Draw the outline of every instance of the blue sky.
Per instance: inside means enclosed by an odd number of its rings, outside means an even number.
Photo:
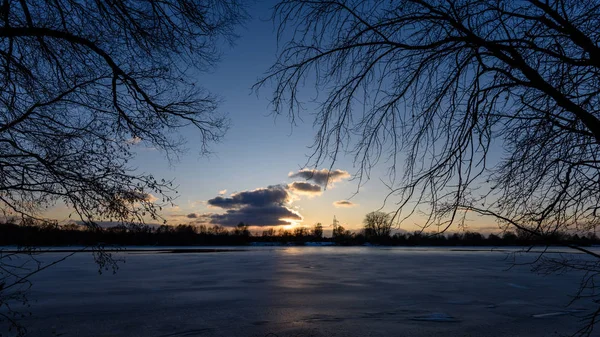
[[[248,5],[250,19],[238,31],[239,37],[233,46],[224,46],[221,62],[209,73],[196,74],[198,83],[223,99],[219,109],[230,117],[231,125],[222,142],[209,146],[213,153],[208,156],[199,156],[198,143],[200,139],[196,129],[185,129],[181,134],[187,141],[187,152],[176,160],[169,162],[163,154],[140,143],[136,149],[136,157],[132,164],[141,172],[152,174],[160,178],[173,179],[178,188],[177,207],[165,209],[164,215],[170,224],[187,223],[191,221],[205,221],[206,214],[222,214],[228,212],[251,211],[252,204],[237,205],[243,208],[229,209],[210,206],[210,201],[219,196],[233,202],[232,196],[255,191],[254,195],[267,193],[263,189],[285,186],[295,181],[314,182],[287,176],[305,166],[315,132],[310,114],[316,106],[307,104],[303,120],[292,126],[286,116],[273,117],[270,113],[269,100],[271,93],[269,86],[262,88],[258,94],[250,88],[263,75],[276,59],[278,45],[273,24],[270,19],[271,7],[276,1],[257,1]],[[352,230],[358,230],[366,213],[380,209],[388,191],[381,179],[385,180],[386,166],[382,165],[371,172],[371,180],[363,186],[357,195],[357,181],[345,177],[337,181],[319,194],[299,194],[288,188],[289,196],[284,206],[296,214],[300,214],[303,219],[290,222],[295,225],[311,226],[320,221],[327,227],[335,215],[342,225]],[[352,157],[340,157],[332,168],[355,173]],[[334,202],[350,199],[354,207],[335,207]],[[411,224],[419,221],[418,217],[401,225],[406,229],[417,229]],[[394,208],[393,204],[389,204],[382,210],[391,212]],[[281,200],[274,200],[271,206],[276,207]],[[196,218],[189,218],[188,214],[195,214]],[[303,101],[311,100],[308,95]]]
[[[249,6],[250,20],[237,30],[239,36],[234,46],[224,47],[222,60],[211,73],[198,74],[198,82],[222,98],[221,111],[227,113],[231,121],[231,126],[222,142],[211,146],[213,154],[207,157],[198,155],[194,145],[200,140],[193,129],[183,134],[187,141],[188,152],[177,161],[170,163],[154,151],[140,148],[135,164],[141,168],[148,168],[148,172],[157,176],[175,180],[179,193],[176,203],[178,207],[164,213],[170,224],[190,221],[186,214],[222,213],[227,210],[207,206],[207,201],[217,197],[220,191],[227,190],[223,197],[228,197],[232,194],[277,185],[292,183],[295,179],[289,179],[288,174],[304,167],[315,133],[310,114],[316,106],[307,104],[303,120],[293,127],[286,116],[273,117],[270,113],[269,100],[271,92],[268,86],[261,89],[258,94],[252,91],[251,87],[267,70],[276,59],[278,44],[273,23],[270,19],[271,7],[276,1],[257,1]],[[294,223],[309,226],[321,221],[325,225],[331,224],[334,214],[348,229],[359,230],[364,214],[383,207],[383,201],[388,191],[381,179],[386,180],[386,166],[382,165],[373,170],[370,181],[361,188],[356,196],[357,182],[346,178],[337,182],[318,196],[297,195],[285,206],[302,215],[303,221]],[[342,156],[332,168],[355,173],[352,158]],[[334,207],[333,202],[350,199],[354,207]],[[413,224],[420,221],[417,217],[402,224],[405,229],[417,229]],[[494,226],[490,221],[481,224],[476,219],[473,225]],[[392,212],[394,203],[389,203],[383,210]],[[303,101],[311,100],[308,95]]]
[[[290,184],[296,179],[287,178],[290,172],[298,170],[305,166],[314,134],[309,105],[304,120],[292,126],[286,116],[273,117],[270,113],[269,100],[271,93],[268,86],[260,90],[258,95],[250,89],[276,59],[277,42],[273,24],[270,18],[271,7],[275,1],[259,1],[248,6],[251,18],[238,32],[239,37],[233,46],[224,48],[221,61],[211,73],[199,74],[198,82],[223,99],[220,109],[229,115],[231,125],[222,142],[211,145],[212,155],[200,156],[194,146],[200,140],[193,129],[185,131],[187,153],[176,161],[170,163],[156,151],[139,147],[134,165],[143,171],[168,179],[175,179],[179,196],[175,202],[179,208],[165,213],[170,223],[185,222],[190,219],[173,216],[194,213],[218,212],[223,211],[206,206],[206,201],[217,196],[220,191],[227,190],[225,195],[280,184]],[[380,208],[385,194],[384,185],[377,180],[366,185],[351,201],[357,205],[351,208],[335,208],[334,202],[352,197],[357,187],[356,182],[345,179],[327,188],[321,195],[312,197],[302,196],[295,199],[289,206],[297,210],[304,218],[303,225],[310,226],[317,222],[330,224],[334,215],[350,228],[359,228],[365,213]],[[333,167],[353,173],[353,164],[351,158],[342,158]]]

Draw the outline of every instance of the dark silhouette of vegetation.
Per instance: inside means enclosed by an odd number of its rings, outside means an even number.
[[[301,245],[313,242],[327,242],[332,244],[347,245],[379,244],[394,246],[516,246],[549,245],[563,246],[571,244],[586,246],[600,244],[600,239],[591,233],[583,236],[576,234],[557,234],[553,240],[543,240],[526,232],[515,233],[507,231],[501,235],[491,234],[487,237],[477,232],[472,232],[428,234],[421,231],[406,233],[383,234],[375,236],[365,235],[365,231],[351,232],[338,225],[338,234],[332,237],[324,237],[311,232],[308,228],[300,227],[290,230],[272,228],[253,235],[244,222],[233,228],[228,228],[216,225],[212,226],[183,224],[175,226],[154,226],[142,225],[125,227],[93,228],[75,225],[60,226],[56,225],[23,225],[7,223],[0,225],[0,245],[12,245],[32,247],[39,246],[78,246],[85,247],[97,245],[124,246],[130,245],[155,246],[233,245],[266,244],[292,244]]]
[[[314,83],[317,131],[308,165],[316,168],[331,159],[330,168],[345,150],[356,159],[358,185],[368,178],[373,167],[382,161],[389,166],[389,195],[386,201],[395,199],[397,208],[393,218],[403,221],[415,214],[426,214],[423,232],[437,227],[444,231],[455,225],[463,226],[470,213],[496,219],[501,228],[526,232],[544,242],[551,242],[560,233],[593,232],[600,221],[600,160],[600,87],[597,80],[600,69],[600,5],[597,1],[553,0],[500,1],[496,0],[334,0],[330,1],[284,0],[276,4],[274,17],[283,43],[278,59],[257,87],[273,83],[274,93],[272,105],[276,114],[286,113],[294,121],[302,111],[302,84]],[[592,279],[600,277],[600,254],[572,245],[596,261],[573,261],[573,265],[590,271]],[[600,319],[600,307],[588,326],[580,331],[580,335],[591,335],[594,323]],[[537,261],[548,263],[549,257]]]
[[[312,233],[312,234],[315,238],[319,240],[323,238],[323,227],[321,223],[317,223],[314,227]]]
[[[227,119],[217,111],[218,98],[196,83],[190,70],[203,71],[211,68],[219,58],[218,48],[223,41],[233,39],[233,29],[245,16],[241,1],[234,0],[197,1],[163,0],[91,1],[68,0],[5,0],[0,2],[0,208],[0,222],[15,219],[27,228],[33,222],[54,225],[53,219],[45,219],[44,210],[56,204],[65,205],[80,222],[93,227],[100,221],[112,221],[123,225],[161,220],[161,205],[169,205],[175,192],[172,183],[134,169],[127,164],[133,156],[132,146],[138,144],[160,150],[168,159],[181,153],[183,140],[175,136],[181,128],[195,128],[200,136],[197,148],[204,154],[209,144],[222,138],[227,126]],[[44,268],[36,263],[29,264],[34,270],[10,263],[0,250],[0,322],[7,320],[20,336],[25,331],[14,318],[4,315],[16,298],[6,291],[12,291],[24,280],[16,275],[27,276]],[[100,264],[110,261],[110,255],[95,252]],[[45,234],[64,233],[47,228]],[[32,230],[20,234],[32,235]]]
[[[367,240],[371,240],[375,241],[384,240],[390,236],[392,228],[392,217],[387,213],[379,211],[368,213],[363,221],[364,225],[363,234]]]
[[[219,56],[216,48],[222,39],[232,39],[232,29],[245,16],[238,1],[212,1],[210,7],[195,1],[174,1],[137,0],[109,2],[67,0],[63,1],[41,0],[37,1],[3,1],[0,11],[4,23],[0,29],[0,108],[0,166],[2,174],[0,181],[0,211],[4,217],[44,220],[41,211],[59,201],[73,210],[74,216],[89,224],[99,221],[129,223],[160,219],[159,205],[171,201],[172,184],[135,171],[126,164],[134,156],[130,148],[137,143],[164,151],[168,157],[180,154],[182,140],[173,137],[177,130],[187,127],[196,128],[201,136],[197,147],[204,151],[211,142],[221,139],[228,121],[216,111],[218,99],[197,84],[185,69],[204,70],[214,65]]]
[[[397,196],[399,207],[393,218],[404,219],[419,210],[429,214],[424,228],[440,226],[442,230],[462,221],[468,211],[494,217],[503,225],[528,231],[535,235],[551,235],[555,231],[591,231],[598,222],[596,208],[600,201],[600,192],[595,178],[598,174],[597,155],[600,142],[600,113],[596,108],[600,95],[594,78],[600,67],[594,56],[598,54],[598,34],[593,23],[600,22],[600,7],[594,2],[569,0],[501,2],[494,0],[408,0],[399,2],[352,0],[324,1],[289,0],[279,2],[274,11],[281,30],[292,29],[299,34],[281,34],[285,44],[278,61],[258,86],[274,83],[274,113],[288,113],[293,120],[301,113],[300,90],[305,77],[316,77],[321,106],[317,114],[318,129],[311,163],[316,166],[348,149],[357,159],[359,184],[381,158],[391,165],[390,197]],[[492,145],[505,148],[507,155],[501,158],[492,156]],[[396,179],[396,164],[405,163],[402,179]]]

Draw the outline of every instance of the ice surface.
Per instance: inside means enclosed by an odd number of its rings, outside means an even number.
[[[106,273],[99,275],[90,254],[78,254],[36,276],[30,299],[32,316],[25,321],[32,336],[145,336],[263,337],[271,333],[281,337],[304,336],[322,337],[483,336],[558,336],[574,333],[582,324],[579,318],[597,307],[584,300],[575,304],[584,311],[570,311],[569,303],[579,284],[579,275],[538,275],[531,272],[529,266],[509,268],[512,262],[503,251],[478,251],[418,248],[412,249],[381,247],[244,247],[245,251],[173,254],[148,252],[117,253],[126,259],[116,274]],[[47,262],[63,255],[58,253],[41,255]],[[517,259],[535,259],[538,254],[530,254]],[[510,284],[528,287],[523,289]]]
[[[443,313],[431,313],[431,314],[413,317],[412,320],[419,321],[441,322],[460,322],[457,319],[447,314]]]
[[[528,287],[521,285],[513,283],[508,283],[507,285],[514,288],[521,289],[528,289]]]
[[[587,311],[584,309],[568,309],[570,310],[565,310],[561,311],[538,314],[531,315],[533,316],[531,317],[538,318],[544,318],[558,316],[573,314]]]

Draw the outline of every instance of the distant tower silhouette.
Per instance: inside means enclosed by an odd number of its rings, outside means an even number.
[[[334,215],[332,226],[333,228],[332,233],[332,237],[336,237],[338,233],[339,222]]]

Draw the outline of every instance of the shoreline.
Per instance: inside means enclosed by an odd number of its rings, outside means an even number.
[[[104,248],[102,251],[112,253],[142,253],[165,254],[219,253],[236,252],[249,252],[256,251],[275,250],[281,248],[298,248],[302,249],[327,248],[339,249],[340,248],[369,248],[381,250],[411,251],[448,252],[482,252],[515,253],[556,254],[586,254],[586,253],[562,246],[461,246],[452,247],[448,246],[401,246],[367,245],[348,246],[340,245],[309,245],[305,246],[301,245],[283,245],[265,245],[231,246],[224,248],[208,248],[211,246],[187,247],[181,248],[170,246],[128,246]],[[36,254],[59,253],[91,253],[99,250],[90,246],[86,247],[74,248],[55,246],[37,246],[20,249],[14,246],[0,246],[0,254]],[[594,246],[592,248],[600,249],[600,247]]]

